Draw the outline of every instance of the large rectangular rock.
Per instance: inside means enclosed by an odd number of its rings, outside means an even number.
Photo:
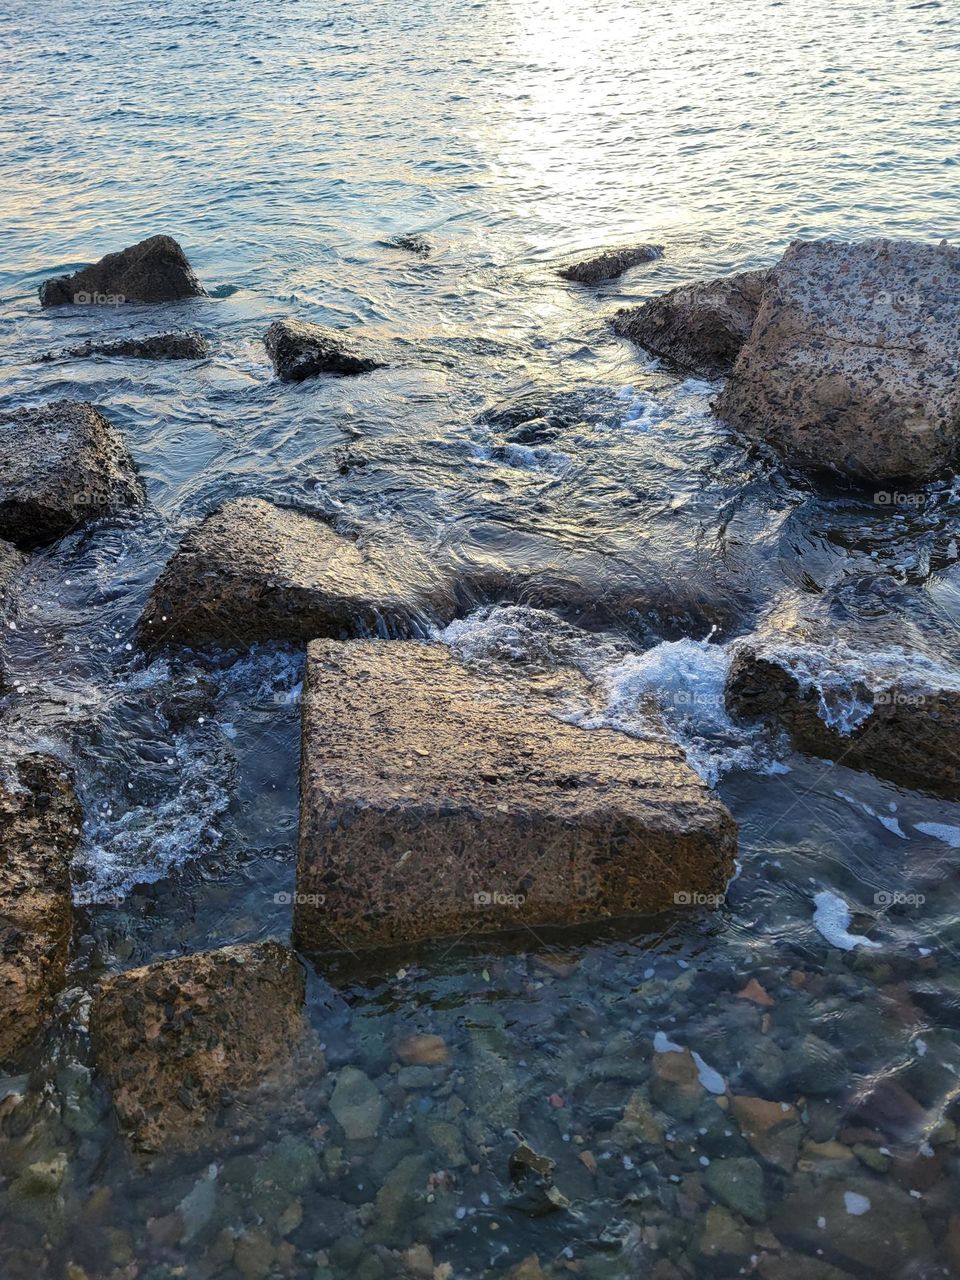
[[[300,839],[294,929],[297,945],[306,950],[354,948],[531,925],[558,925],[651,912],[722,893],[733,867],[737,831],[732,817],[669,741],[574,727],[461,666],[444,647],[419,642],[321,641],[309,645],[304,688]]]

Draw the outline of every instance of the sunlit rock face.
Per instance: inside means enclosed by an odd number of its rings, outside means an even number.
[[[159,962],[109,978],[97,989],[91,1012],[91,1032],[98,1068],[108,1082],[121,1128],[136,1147],[151,1151],[187,1150],[213,1141],[217,1117],[237,1092],[253,1111],[253,1091],[290,1087],[293,1057],[307,1042],[307,1028],[303,1017],[304,973],[294,953],[276,941],[234,946]],[[313,1054],[314,1065],[322,1069],[322,1054]]]
[[[264,344],[278,376],[284,382],[298,382],[321,375],[334,376],[346,376],[364,374],[384,366],[384,361],[368,344],[352,335],[318,325],[293,319],[283,319],[272,324],[264,336]]]
[[[170,236],[158,234],[118,252],[107,254],[97,262],[72,274],[51,278],[40,286],[40,302],[43,307],[70,305],[118,305],[126,303],[158,303],[205,295],[205,291],[196,276],[181,246]]]
[[[726,277],[684,285],[635,307],[619,310],[613,322],[615,331],[682,370],[712,376],[730,371],[755,322],[767,275],[766,271],[749,271]]]
[[[36,547],[54,540],[86,522],[142,503],[145,494],[121,436],[95,407],[78,401],[59,400],[36,408],[25,408],[0,417],[0,534],[22,548]]]
[[[69,864],[79,839],[82,815],[72,781],[58,761],[34,754],[18,762],[0,784],[0,1062],[8,1062],[29,1044],[47,1022],[57,992],[64,983],[72,917]]]
[[[831,468],[868,483],[900,478],[923,479],[955,460],[960,430],[960,251],[948,245],[877,239],[855,244],[833,241],[795,242],[771,272],[754,326],[715,408],[719,417],[750,438],[765,441],[791,462],[806,468]]]
[[[659,735],[636,739],[607,729],[584,730],[553,717],[539,698],[526,699],[466,669],[442,646],[411,642],[316,642],[309,646],[305,690],[295,939],[305,949],[370,946],[533,925],[560,925],[660,910],[722,893],[733,866],[737,832],[732,816],[687,765],[679,749]]]

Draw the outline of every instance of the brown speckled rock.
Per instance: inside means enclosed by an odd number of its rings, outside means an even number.
[[[308,640],[317,636],[355,635],[359,632],[404,634],[431,621],[450,621],[456,608],[450,580],[410,541],[366,544],[338,534],[320,519],[251,497],[228,502],[188,534],[158,579],[141,620],[141,636],[145,644],[175,643],[241,645],[268,639]]]
[[[156,303],[206,295],[180,246],[171,236],[159,235],[144,240],[121,251],[107,254],[97,262],[70,274],[49,279],[40,285],[40,300],[43,307],[66,305],[94,305],[99,302],[114,305],[127,302]]]
[[[310,645],[304,688],[300,836],[294,928],[298,945],[310,949],[368,946],[531,925],[560,925],[672,908],[675,894],[721,893],[732,870],[737,830],[730,814],[686,764],[678,748],[661,739],[640,740],[608,730],[586,730],[564,723],[460,665],[444,647],[415,642],[316,642]]]
[[[663,246],[648,244],[608,250],[586,259],[575,262],[558,269],[558,274],[568,280],[579,283],[592,284],[615,278],[634,266],[654,260],[663,256]]]
[[[955,460],[960,427],[960,250],[950,246],[879,239],[853,244],[832,241],[794,242],[772,272],[754,328],[716,405],[717,415],[749,438],[768,442],[793,464],[809,468],[829,468],[869,482],[924,478]]]
[[[37,755],[22,758],[0,784],[0,1063],[11,1059],[35,1037],[49,1015],[54,998],[64,982],[72,916],[69,864],[79,838],[82,815],[70,778],[57,760]]]
[[[619,310],[613,321],[615,331],[652,353],[687,371],[713,376],[729,371],[750,333],[758,312],[761,296],[767,277],[767,271],[749,271],[725,277],[681,286],[636,307]]]
[[[384,366],[384,362],[367,343],[349,334],[311,323],[290,319],[273,322],[264,336],[264,344],[278,376],[284,382],[298,382],[322,374],[340,376],[363,374]]]
[[[97,409],[87,403],[63,400],[0,415],[0,535],[23,549],[50,543],[90,519],[114,513],[143,501],[144,492],[122,438]]]
[[[97,355],[152,360],[188,360],[205,358],[209,353],[209,345],[205,337],[197,332],[171,332],[140,338],[129,338],[99,343],[89,342],[77,347],[66,349],[57,356],[51,353],[43,356],[41,360],[48,362],[60,358],[85,358]]]
[[[245,1110],[255,1110],[252,1090],[282,1088],[307,1031],[303,1016],[304,972],[294,953],[277,942],[233,946],[156,963],[109,978],[96,991],[91,1012],[91,1032],[97,1067],[109,1084],[121,1128],[139,1148],[151,1151],[185,1150],[205,1144],[214,1136],[220,1111],[239,1092]]]
[[[730,670],[725,695],[728,712],[740,719],[765,721],[785,728],[798,751],[836,761],[851,769],[865,771],[907,787],[931,792],[949,799],[960,800],[960,690],[935,688],[907,675],[876,692],[862,681],[852,689],[859,701],[873,708],[868,717],[848,734],[828,725],[818,712],[819,698],[815,688],[800,681],[784,659],[778,660],[775,650],[767,653],[745,646],[737,653]]]

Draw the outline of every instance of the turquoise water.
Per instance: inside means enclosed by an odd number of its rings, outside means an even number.
[[[3,1085],[23,1100],[0,1118],[0,1275],[15,1277],[365,1277],[404,1275],[403,1250],[420,1243],[451,1277],[501,1276],[534,1253],[549,1276],[801,1275],[801,1256],[855,1275],[943,1275],[958,1184],[954,1102],[960,1065],[960,928],[955,871],[960,808],[758,742],[726,721],[718,700],[731,644],[769,613],[811,604],[869,627],[873,647],[897,646],[958,668],[957,496],[948,480],[929,485],[917,506],[891,513],[860,494],[814,488],[745,452],[709,415],[716,384],[678,378],[610,333],[612,311],[684,280],[770,262],[797,235],[957,237],[958,17],[948,4],[666,4],[284,5],[2,5],[9,68],[0,91],[0,358],[9,405],[68,395],[94,400],[124,433],[149,492],[144,512],[71,537],[34,559],[2,648],[13,685],[1,722],[11,749],[42,746],[75,766],[87,818],[75,875],[78,916],[70,980],[51,1033]],[[629,730],[647,693],[740,821],[741,868],[721,909],[563,936],[443,946],[357,968],[325,956],[311,972],[309,1009],[331,1067],[319,1093],[306,1091],[235,1148],[145,1167],[126,1152],[88,1058],[84,996],[100,974],[210,945],[287,934],[296,814],[299,653],[267,646],[251,655],[139,655],[133,631],[147,590],[187,525],[236,493],[254,493],[452,549],[466,564],[515,562],[557,571],[572,585],[565,619],[510,603],[441,637],[471,662],[570,679],[571,702],[588,679],[597,717]],[[161,230],[177,236],[213,297],[165,309],[40,312],[37,282]],[[803,1150],[789,1170],[762,1160],[706,1088],[691,1113],[652,1084],[656,1034],[696,1051],[734,1095],[798,1106]],[[272,378],[260,338],[272,319],[285,314],[366,330],[390,353],[391,367],[362,380],[282,386]],[[186,366],[99,359],[35,364],[36,356],[94,337],[183,325],[210,336],[211,359]],[[626,240],[662,242],[666,255],[595,291],[564,284],[553,270],[568,254]],[[326,1110],[338,1071],[360,1067],[389,1102],[379,1143],[350,1143]],[[517,1206],[507,1169],[517,1130],[552,1159],[569,1209],[538,1217]],[[400,1084],[392,1045],[410,1029],[443,1034],[451,1061],[417,1086]],[[842,950],[814,925],[815,896],[840,897],[879,949]],[[526,400],[548,410],[555,431],[541,450],[517,446],[498,410]],[[763,1214],[731,1209],[709,1169],[727,1159],[762,1186]],[[613,594],[644,590],[659,606],[639,615],[595,608],[598,583]],[[60,1183],[25,1195],[24,1169],[63,1157]],[[882,1263],[852,1233],[858,1225],[897,1233]],[[865,1214],[816,1211],[838,1189],[871,1200]],[[386,244],[406,231],[426,235],[434,252],[419,260]],[[630,1102],[654,1108],[646,1137],[623,1128]],[[770,995],[769,1006],[737,997],[752,978]],[[172,716],[175,697],[203,714]]]

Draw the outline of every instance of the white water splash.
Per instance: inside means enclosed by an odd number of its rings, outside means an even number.
[[[847,930],[852,918],[848,904],[832,891],[824,890],[814,896],[815,909],[813,916],[814,927],[829,944],[843,950],[851,950],[859,946],[878,950],[880,944],[862,935],[852,934]]]

